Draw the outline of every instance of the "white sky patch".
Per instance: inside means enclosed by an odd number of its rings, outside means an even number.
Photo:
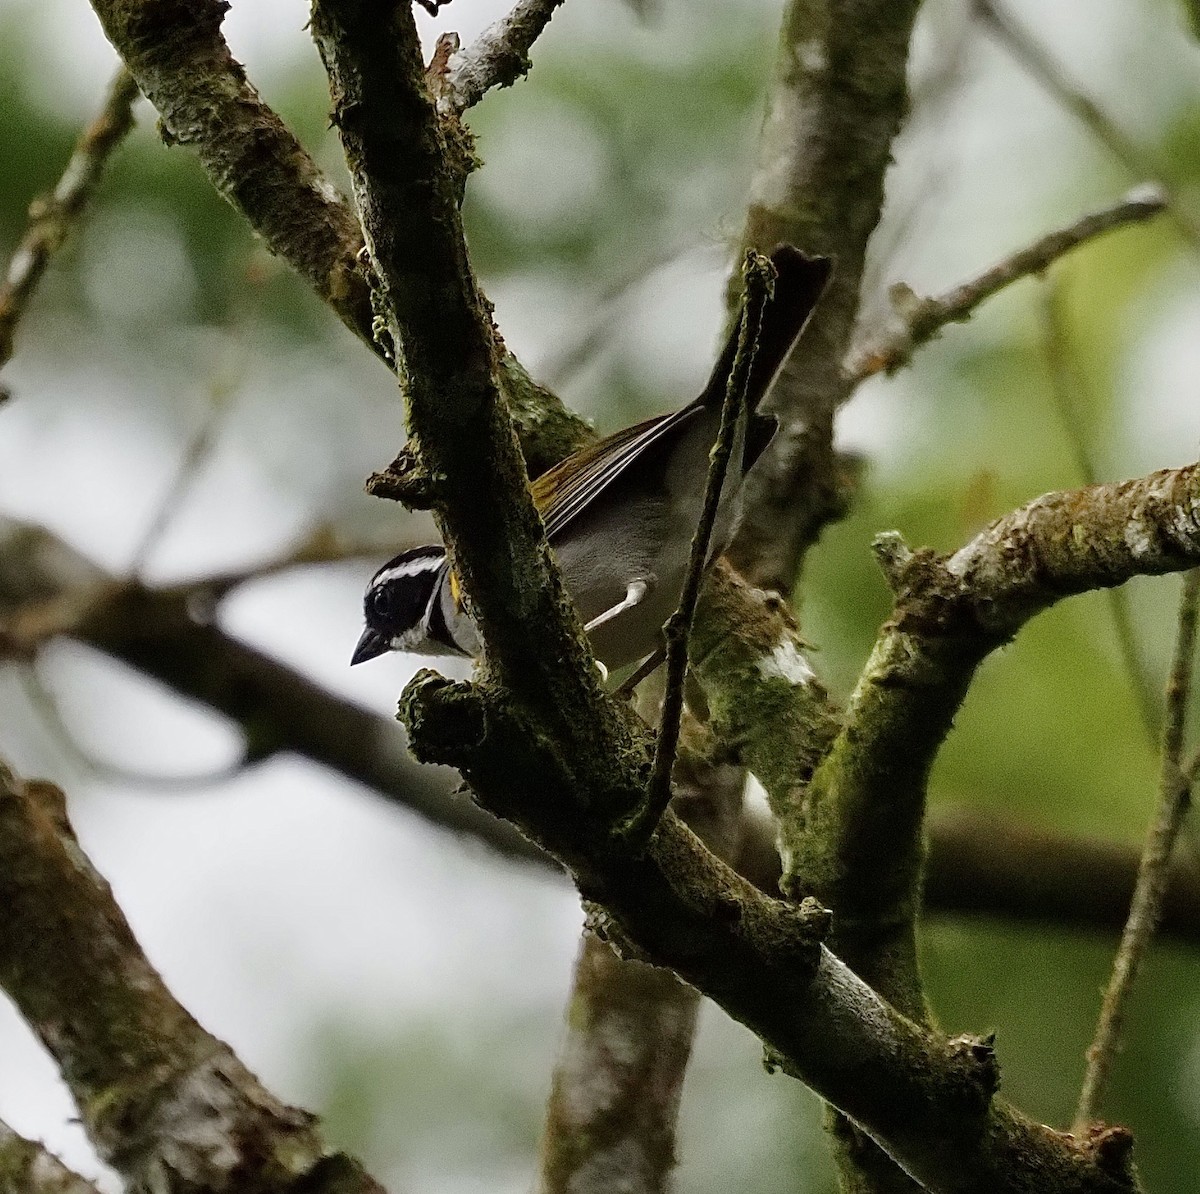
[[[803,654],[791,639],[783,639],[776,645],[771,654],[760,658],[757,665],[761,675],[767,679],[781,678],[794,685],[805,685],[815,678],[815,674]]]

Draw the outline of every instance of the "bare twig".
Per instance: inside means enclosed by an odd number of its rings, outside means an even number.
[[[1085,216],[1065,228],[1047,234],[975,276],[936,297],[920,297],[901,283],[891,289],[893,304],[902,326],[879,338],[852,350],[845,369],[851,387],[879,372],[890,373],[908,363],[916,349],[937,335],[949,323],[966,321],[979,304],[1013,282],[1046,269],[1065,254],[1107,232],[1133,222],[1141,222],[1164,210],[1166,201],[1156,186],[1144,185],[1131,190],[1120,201]]]
[[[1161,178],[1161,167],[1134,140],[1124,133],[1099,105],[1069,78],[1062,67],[1016,19],[991,0],[974,0],[974,12],[980,21],[1056,102],[1085,126],[1134,177],[1154,179],[1165,197],[1167,211],[1180,232],[1194,248],[1200,249],[1200,224],[1190,215],[1177,190]]]
[[[141,576],[151,556],[162,540],[179,511],[179,507],[212,452],[221,427],[229,410],[229,404],[215,400],[204,413],[199,425],[187,441],[168,486],[132,554],[128,569],[132,576]]]
[[[1087,437],[1084,419],[1077,400],[1081,394],[1083,382],[1071,352],[1059,287],[1052,278],[1047,278],[1044,290],[1042,312],[1051,395],[1070,445],[1081,480],[1087,485],[1099,482],[1099,474]],[[1121,657],[1147,739],[1152,746],[1158,741],[1160,714],[1158,704],[1139,652],[1127,591],[1123,586],[1108,590],[1107,599]]]
[[[110,155],[133,126],[133,106],[140,92],[135,81],[123,67],[113,76],[100,112],[82,134],[55,191],[31,204],[29,224],[9,263],[8,272],[0,286],[0,369],[12,358],[16,328],[53,254],[63,245],[90,200]]]
[[[1166,691],[1166,708],[1162,744],[1158,808],[1146,840],[1130,910],[1102,1007],[1093,1042],[1088,1051],[1088,1062],[1074,1125],[1075,1135],[1083,1135],[1099,1113],[1113,1065],[1132,988],[1160,918],[1167,887],[1172,850],[1190,803],[1190,777],[1181,770],[1181,755],[1194,666],[1200,586],[1200,569],[1186,575],[1181,597],[1175,649]]]
[[[688,568],[677,608],[664,627],[666,686],[652,769],[643,806],[637,812],[632,827],[635,833],[651,833],[671,800],[671,775],[678,743],[683,705],[683,690],[688,661],[688,642],[710,550],[710,545],[739,421],[746,411],[746,392],[757,347],[765,305],[769,301],[775,271],[768,259],[754,252],[748,252],[743,267],[745,298],[736,354],[724,397],[718,436],[711,452],[701,515],[692,540]]]
[[[440,90],[439,111],[461,113],[479,102],[490,88],[511,86],[531,69],[530,50],[564,0],[520,0],[507,15],[486,28],[471,45],[451,54]]]

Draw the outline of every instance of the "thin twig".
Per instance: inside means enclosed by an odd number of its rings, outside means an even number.
[[[1043,294],[1042,311],[1050,394],[1066,434],[1081,480],[1088,485],[1099,483],[1099,474],[1087,437],[1079,400],[1083,390],[1083,380],[1071,351],[1060,289],[1052,279],[1048,277]],[[1123,586],[1107,590],[1107,599],[1120,654],[1147,739],[1152,748],[1158,742],[1161,732],[1158,702],[1139,652],[1127,590]]]
[[[902,325],[872,342],[851,350],[846,368],[848,395],[857,384],[879,372],[891,373],[909,362],[916,349],[937,335],[949,323],[966,321],[983,301],[1019,279],[1042,272],[1073,249],[1119,227],[1151,218],[1166,208],[1166,199],[1155,185],[1146,184],[1133,189],[1114,204],[1088,214],[1066,227],[1047,234],[972,278],[935,297],[920,297],[902,283],[892,287],[891,298]]]
[[[1200,248],[1200,224],[1188,213],[1177,190],[1160,179],[1161,167],[1115,124],[1099,105],[1069,78],[1061,66],[1020,23],[990,0],[975,0],[974,9],[976,17],[1059,105],[1074,117],[1135,177],[1156,179],[1164,194],[1167,210],[1180,232],[1194,248]]]
[[[700,520],[692,540],[689,563],[677,608],[664,628],[666,659],[666,687],[652,770],[644,803],[633,818],[634,833],[649,833],[663,816],[671,798],[671,778],[680,733],[688,642],[710,549],[710,544],[739,420],[744,412],[748,382],[758,342],[765,307],[772,293],[774,270],[768,259],[750,250],[746,255],[743,272],[745,294],[736,355],[725,393],[718,436],[712,450]]]
[[[450,55],[440,88],[439,111],[460,113],[477,104],[491,88],[510,86],[526,75],[532,66],[528,53],[563,0],[519,0],[511,12],[485,29],[471,45]]]
[[[115,73],[99,113],[83,132],[54,191],[30,204],[28,227],[10,260],[7,274],[0,286],[0,369],[12,358],[16,328],[53,254],[63,245],[94,192],[110,155],[133,126],[133,106],[139,94],[138,87],[124,66]]]
[[[1200,569],[1186,575],[1181,597],[1175,648],[1167,689],[1159,787],[1159,805],[1144,846],[1132,902],[1091,1047],[1074,1126],[1075,1135],[1084,1135],[1098,1113],[1107,1088],[1133,984],[1160,917],[1168,881],[1171,852],[1190,803],[1190,778],[1181,769],[1181,753],[1191,686],[1200,594]]]
[[[185,444],[167,489],[155,510],[132,554],[128,570],[130,576],[141,577],[151,556],[160,543],[179,511],[180,506],[212,452],[231,403],[216,400],[205,412],[200,424]]]

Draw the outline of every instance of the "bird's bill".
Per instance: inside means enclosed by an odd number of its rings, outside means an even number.
[[[350,661],[351,666],[370,660],[387,652],[390,648],[390,643],[387,637],[368,626],[363,632],[357,643]]]

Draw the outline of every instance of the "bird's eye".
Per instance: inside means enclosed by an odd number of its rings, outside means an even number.
[[[370,597],[371,612],[378,618],[386,621],[393,612],[395,603],[391,585],[385,584],[375,589]]]

